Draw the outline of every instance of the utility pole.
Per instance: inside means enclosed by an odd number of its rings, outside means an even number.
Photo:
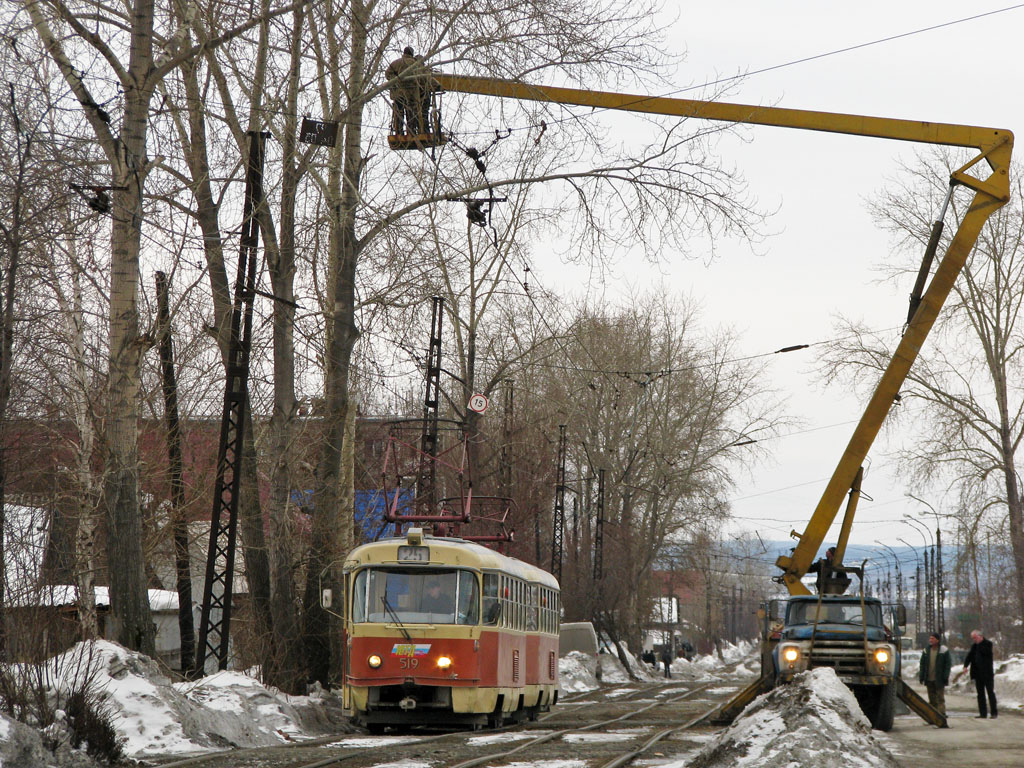
[[[217,470],[198,644],[193,675],[198,678],[204,674],[207,659],[216,658],[218,670],[227,668],[237,530],[238,506],[244,433],[245,413],[248,401],[248,383],[259,227],[256,213],[263,201],[262,182],[264,158],[264,143],[267,133],[250,131],[242,230],[231,322],[227,374]]]
[[[432,300],[432,315],[431,334],[425,367],[426,381],[426,392],[424,402],[421,447],[422,455],[417,480],[416,507],[418,515],[430,515],[435,512],[436,498],[436,461],[438,450],[438,432],[441,364],[441,343],[443,312],[443,297],[434,296]]]
[[[944,595],[945,591],[943,571],[942,556],[941,531],[937,523],[936,532],[936,556],[937,560],[936,567],[937,572],[936,579],[936,592],[937,630],[940,634],[945,632],[945,624]]]
[[[188,531],[185,516],[185,490],[182,468],[181,438],[176,379],[174,364],[169,309],[167,275],[158,270],[155,276],[157,297],[159,350],[164,408],[164,416],[167,432],[168,471],[171,494],[171,525],[175,557],[176,587],[179,603],[178,619],[181,648],[180,662],[182,671],[192,670],[195,662],[195,634]]]
[[[594,539],[594,559],[593,578],[595,583],[599,583],[603,576],[603,532],[605,511],[604,507],[605,497],[605,469],[598,469],[598,490],[596,510],[596,517]]]
[[[566,425],[559,425],[559,435],[554,510],[552,520],[552,542],[551,571],[557,580],[561,580],[563,549],[563,536],[565,521],[565,505],[566,453]]]

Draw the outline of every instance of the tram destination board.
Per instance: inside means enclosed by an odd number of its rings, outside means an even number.
[[[405,562],[430,562],[430,551],[429,547],[423,546],[418,546],[404,545],[398,547],[398,560]]]

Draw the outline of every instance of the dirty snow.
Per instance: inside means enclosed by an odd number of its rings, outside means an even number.
[[[111,714],[113,724],[124,743],[125,753],[132,757],[159,754],[191,753],[235,747],[267,746],[312,738],[311,731],[325,731],[324,711],[331,697],[319,692],[307,697],[289,697],[239,672],[220,672],[196,682],[172,683],[152,659],[102,639],[91,644],[81,643],[49,661],[42,671],[48,686],[54,692],[81,686],[81,681],[89,678]],[[44,762],[14,761],[0,748],[0,765],[48,765]],[[0,747],[6,746],[12,739],[0,735]]]
[[[590,732],[565,734],[562,740],[568,743],[608,743],[628,741],[637,737],[636,733],[613,732],[601,733]]]
[[[530,739],[549,734],[552,731],[542,730],[531,730],[527,732],[522,731],[518,732],[505,732],[471,737],[467,740],[467,744],[473,746],[490,745]]]
[[[429,761],[407,760],[402,760],[393,762],[376,764],[371,768],[429,768],[433,764]]]
[[[332,742],[327,746],[333,747],[348,748],[384,748],[392,746],[416,742],[421,740],[421,738],[405,736],[373,736],[369,737],[357,737],[339,740],[340,741]]]
[[[850,691],[828,667],[800,674],[792,684],[780,687],[757,699],[738,718],[686,764],[695,768],[742,768],[773,765],[815,768],[841,765],[845,768],[899,768],[896,760],[872,733],[870,725]]]
[[[559,659],[559,686],[562,693],[580,693],[597,689],[599,685],[596,675],[597,663],[593,656],[580,651],[573,651]]]

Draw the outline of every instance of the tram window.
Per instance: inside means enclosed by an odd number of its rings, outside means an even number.
[[[474,625],[478,623],[479,617],[479,604],[480,604],[476,574],[468,571],[459,571],[457,623]]]
[[[457,623],[478,623],[479,598],[475,576],[472,572],[453,569],[366,568],[358,573],[353,583],[352,595],[352,618],[353,622],[404,623],[409,624],[422,623],[449,624]],[[457,615],[456,605],[466,608],[465,615]]]
[[[527,612],[527,631],[537,631],[539,618],[538,613],[539,609],[538,598],[538,591],[539,589],[537,585],[528,585]]]
[[[364,569],[358,573],[353,583],[352,596],[352,607],[351,614],[353,622],[364,622],[366,619],[366,584],[368,571]]]
[[[499,598],[499,577],[497,574],[487,573],[483,575],[483,612],[484,624],[492,626],[498,624],[501,612],[501,606]]]
[[[508,627],[511,620],[512,614],[509,590],[509,578],[503,575],[499,577],[499,603],[501,606],[501,612],[499,626],[503,627]]]
[[[514,588],[515,612],[515,623],[514,628],[520,631],[523,627],[522,604],[522,583],[518,581],[514,581]]]
[[[519,581],[519,631],[526,629],[526,585]]]

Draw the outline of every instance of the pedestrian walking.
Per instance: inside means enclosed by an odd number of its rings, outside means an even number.
[[[664,670],[665,678],[670,679],[671,675],[670,668],[672,660],[672,654],[670,645],[665,645],[661,652],[661,659],[664,665]]]
[[[929,638],[929,648],[922,653],[918,675],[919,682],[925,685],[928,695],[929,704],[942,714],[946,715],[945,696],[944,689],[948,685],[952,662],[948,648],[941,644],[941,639],[938,633],[930,633]]]
[[[973,643],[965,658],[963,670],[970,668],[970,676],[976,683],[979,714],[976,718],[986,718],[990,709],[992,718],[997,718],[997,705],[994,688],[993,644],[990,640],[986,639],[980,630],[976,629],[970,633]]]

